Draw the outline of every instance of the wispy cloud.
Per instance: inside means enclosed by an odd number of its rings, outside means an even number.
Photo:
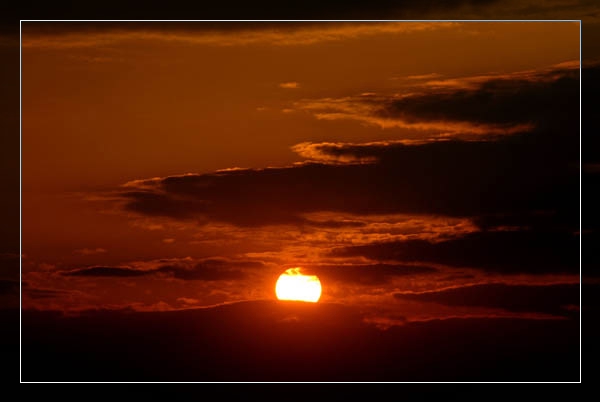
[[[435,242],[424,240],[414,240],[378,243],[361,246],[346,247],[332,250],[332,254],[342,256],[362,256],[375,260],[388,261],[392,260],[406,262],[422,262],[435,263],[458,267],[467,267],[501,273],[540,273],[576,274],[579,270],[578,247],[578,236],[566,232],[556,233],[523,230],[505,231],[495,231],[473,232],[461,237]]]
[[[579,304],[579,283],[546,285],[510,285],[503,283],[488,283],[474,285],[454,287],[454,288],[421,292],[396,292],[395,297],[401,299],[461,306],[476,306],[496,308],[500,308],[510,311],[523,311],[549,313],[558,315],[565,314],[570,314],[571,306]]]
[[[378,141],[362,143],[336,142],[321,142],[317,143],[309,142],[298,143],[290,148],[302,157],[310,161],[317,161],[323,163],[333,163],[337,164],[352,163],[373,163],[380,159],[375,154],[395,146],[402,146],[421,145],[432,142],[446,141],[446,138],[433,138],[413,139]],[[369,150],[374,153],[370,155],[368,154]]]
[[[189,258],[183,259],[157,260],[133,262],[126,266],[94,266],[75,269],[61,272],[62,276],[79,277],[137,277],[153,275],[165,275],[176,279],[187,280],[192,280],[215,281],[222,280],[239,279],[245,276],[243,269],[256,269],[265,266],[259,261],[236,261],[219,258],[196,260]]]
[[[412,75],[405,77],[406,79],[411,80],[418,80],[416,81],[425,80],[436,79],[442,76],[438,73],[427,73],[429,74]]]
[[[107,250],[103,248],[94,248],[96,249],[88,248],[82,248],[84,249],[79,249],[74,251],[74,254],[76,254],[84,256],[100,254],[107,253]]]
[[[547,67],[534,70],[526,70],[507,73],[494,73],[463,77],[447,78],[442,79],[441,76],[430,75],[421,85],[439,90],[447,89],[452,90],[462,89],[465,90],[476,90],[486,83],[494,81],[514,81],[537,82],[551,82],[563,77],[570,71],[579,69],[580,65],[579,60],[572,60],[559,63]]]
[[[66,271],[62,273],[64,276],[83,277],[133,277],[147,275],[153,272],[152,271],[146,270],[140,270],[129,267],[93,266],[95,267],[89,267]]]
[[[300,84],[297,82],[283,82],[285,83],[280,83],[279,86],[280,88],[289,89],[295,89],[300,88]]]
[[[198,299],[185,297],[180,297],[176,299],[178,301],[185,305],[196,305],[200,303],[200,302]]]
[[[160,26],[150,28],[133,24],[117,26],[112,26],[108,29],[86,30],[79,31],[66,29],[60,33],[49,33],[26,23],[23,28],[22,47],[27,48],[79,48],[108,46],[120,42],[139,41],[186,44],[191,45],[234,46],[256,44],[268,44],[278,46],[298,46],[357,38],[367,36],[387,34],[406,34],[417,32],[452,28],[460,24],[451,22],[398,22],[350,24],[339,22],[338,23],[308,24],[291,24],[285,27],[268,25],[247,29],[240,23],[238,29],[219,30],[213,29],[205,29],[200,22],[195,30],[187,25],[186,29],[172,30],[161,29]]]
[[[435,132],[440,137],[473,136],[489,136],[506,135],[533,130],[534,126],[528,123],[514,124],[496,124],[453,120],[451,116],[436,120],[420,118],[413,116],[401,116],[387,109],[397,101],[406,101],[417,100],[419,96],[390,96],[382,95],[380,96],[372,96],[367,100],[363,97],[326,98],[313,100],[304,100],[296,102],[294,107],[299,110],[307,111],[319,120],[352,120],[385,129],[397,128],[429,132],[429,136]]]

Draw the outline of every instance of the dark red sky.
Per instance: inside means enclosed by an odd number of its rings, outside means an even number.
[[[514,286],[578,285],[576,202],[569,201],[569,191],[577,190],[579,23],[409,23],[231,24],[224,26],[139,24],[77,26],[24,23],[23,30],[23,250],[24,308],[69,310],[131,308],[138,310],[169,310],[251,300],[274,299],[273,282],[290,265],[316,270],[324,283],[322,301],[354,305],[370,311],[367,321],[392,323],[460,316],[517,316],[558,318],[576,299],[555,310],[516,310],[500,305],[419,302],[433,292],[504,284]],[[537,225],[553,225],[553,232],[539,231]]]
[[[224,333],[248,332],[247,341],[234,336],[241,350],[262,350],[268,337],[282,351],[287,343],[316,338],[319,351],[329,348],[322,339],[353,333],[339,348],[344,356],[358,344],[366,344],[355,361],[325,359],[320,379],[515,379],[576,378],[580,300],[580,243],[597,239],[597,217],[591,216],[581,231],[579,213],[579,174],[583,165],[584,182],[596,181],[599,162],[585,133],[597,123],[584,120],[583,161],[579,153],[580,26],[578,22],[195,23],[24,23],[22,33],[22,289],[29,351],[25,361],[54,360],[56,350],[67,347],[66,361],[99,368],[87,372],[96,380],[129,350],[141,360],[119,361],[115,379],[276,379],[277,371],[266,365],[253,376],[246,370],[258,356],[236,355],[225,339],[204,356],[188,339],[183,322],[195,322],[192,332],[204,343]],[[451,18],[460,9],[463,18],[583,18],[584,95],[598,86],[597,7],[589,1],[556,1],[549,4],[492,1],[476,6],[465,0],[434,10],[403,5],[395,18]],[[285,310],[275,302],[274,284],[280,272],[297,265],[320,276],[324,291],[317,310]],[[165,325],[172,332],[157,331],[156,340],[179,345],[177,352],[215,363],[222,352],[238,363],[238,372],[227,365],[181,363],[169,373],[141,358],[151,343],[130,342],[119,333],[142,334]],[[14,249],[7,248],[3,258],[0,296],[10,304],[17,286],[9,266],[15,259]],[[389,367],[395,358],[421,362],[412,373],[400,367],[369,371],[353,367]],[[86,327],[110,340],[86,358],[76,350],[88,350],[96,338],[82,332]],[[166,349],[153,356],[164,367],[170,363]],[[50,370],[39,365],[30,378],[40,379]],[[280,376],[299,380],[307,373],[291,371]],[[137,312],[130,325],[123,324],[123,312]],[[53,310],[75,317],[55,322]],[[462,363],[453,375],[449,365],[458,355]],[[48,329],[55,346],[47,348],[43,335]],[[422,339],[422,348],[405,349],[415,339]],[[462,341],[474,346],[464,357]],[[85,378],[75,371],[62,372],[72,378]],[[309,354],[304,363],[324,360]],[[288,358],[299,366],[301,353]],[[596,287],[594,273],[585,283]],[[282,357],[271,349],[273,363]],[[442,349],[441,335],[450,343]],[[427,369],[427,360],[439,369]]]

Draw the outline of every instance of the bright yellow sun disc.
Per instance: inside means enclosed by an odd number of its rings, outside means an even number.
[[[320,281],[318,277],[314,275],[303,275],[300,267],[287,269],[278,279],[275,289],[276,295],[279,300],[289,300],[311,302],[317,302],[321,295],[322,289]]]

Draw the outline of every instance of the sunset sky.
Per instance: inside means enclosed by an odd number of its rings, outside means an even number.
[[[554,222],[561,206],[569,207],[568,179],[577,177],[579,42],[579,23],[417,23],[227,24],[87,24],[77,29],[64,24],[50,30],[48,22],[23,24],[23,264],[25,307],[72,309],[133,306],[138,309],[169,309],[274,297],[272,282],[288,266],[315,267],[324,277],[323,300],[394,309],[394,313],[420,320],[450,314],[519,314],[494,306],[413,306],[417,294],[471,286],[575,284],[579,283],[577,220],[562,232],[542,235],[564,245],[553,251],[563,257],[557,267],[546,267],[547,251],[538,264],[522,241],[538,243],[534,220]],[[470,249],[478,257],[439,256],[435,250],[453,244]],[[540,133],[547,126],[552,129],[556,109],[566,114],[569,133]],[[548,149],[559,135],[572,137],[571,148]],[[489,253],[519,254],[500,263]],[[541,99],[543,103],[524,111],[525,104]],[[578,206],[577,192],[572,192],[572,206]],[[526,253],[532,260],[517,267]],[[535,138],[535,148],[528,147],[529,138]],[[494,266],[489,268],[482,247]]]
[[[580,306],[580,22],[386,22],[74,23],[22,22],[22,308],[28,311],[57,311],[73,316],[86,311],[173,311],[275,300],[275,281],[287,268],[300,267],[320,278],[323,290],[319,303],[356,311],[362,323],[381,331],[418,323],[435,325],[444,320],[512,319],[524,322],[577,323]],[[583,65],[596,78],[599,64],[592,62]]]

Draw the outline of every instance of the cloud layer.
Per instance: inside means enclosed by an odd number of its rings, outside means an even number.
[[[575,274],[579,272],[579,236],[568,233],[552,233],[528,230],[515,230],[513,231],[488,231],[471,233],[459,238],[438,242],[431,242],[424,240],[411,240],[346,247],[332,250],[332,256],[363,256],[373,260],[385,261],[389,260],[434,263],[457,267],[467,267],[502,273],[517,273],[521,272],[536,273],[571,273]]]
[[[362,276],[364,281],[375,283],[392,274],[394,264],[429,265],[473,269],[498,274],[574,274],[578,273],[579,219],[578,209],[579,173],[579,85],[577,63],[564,63],[550,68],[507,75],[489,75],[448,82],[435,78],[425,91],[403,97],[387,98],[369,95],[330,103],[358,102],[369,105],[371,115],[415,121],[457,122],[485,128],[487,124],[510,126],[525,124],[530,126],[525,132],[500,135],[493,131],[477,138],[429,137],[416,140],[393,140],[359,143],[330,142],[297,144],[292,148],[307,161],[292,166],[260,169],[241,169],[139,180],[127,182],[117,194],[124,209],[143,217],[183,221],[197,226],[201,232],[219,224],[260,233],[279,225],[302,232],[302,238],[322,253],[322,258],[362,259],[362,263],[379,267],[377,277]],[[376,236],[366,237],[378,224],[375,217],[392,215],[431,216],[472,222],[473,227],[436,237],[392,237],[392,227],[380,228]],[[332,244],[328,232],[345,231],[350,245]],[[286,231],[288,242],[301,239]],[[348,269],[348,278],[360,278],[353,271]],[[163,271],[176,276],[184,273]]]
[[[169,261],[152,261],[140,264],[136,267],[106,266],[94,266],[61,272],[63,276],[86,277],[134,277],[154,275],[160,275],[172,277],[176,279],[188,280],[212,281],[241,279],[245,278],[246,274],[243,270],[263,268],[264,264],[258,261],[230,261],[223,259],[206,259],[199,261],[195,261],[192,259],[173,259]]]
[[[556,314],[578,313],[579,297],[579,284],[538,286],[495,284],[484,284],[417,293],[398,293],[394,295],[397,299],[438,303],[447,305],[487,307],[504,309],[510,311],[532,311]]]
[[[242,46],[256,44],[280,46],[303,46],[323,42],[331,42],[381,34],[404,34],[421,31],[445,29],[456,26],[458,23],[448,22],[361,23],[350,24],[342,22],[326,24],[294,23],[281,23],[261,24],[244,22],[230,23],[186,23],[159,24],[153,23],[133,23],[91,24],[79,25],[71,23],[67,24],[52,24],[48,29],[48,24],[28,22],[24,24],[22,46],[26,48],[46,48],[63,49],[104,47],[120,42],[142,41],[158,43],[177,43],[189,45],[230,46]]]
[[[572,61],[541,70],[448,79],[436,79],[419,82],[413,90],[404,93],[384,94],[369,93],[341,98],[308,99],[295,103],[296,109],[307,111],[319,119],[330,120],[354,120],[383,128],[404,128],[435,132],[434,137],[451,138],[492,137],[531,131],[545,125],[549,127],[556,123],[554,119],[565,115],[566,110],[576,111],[579,88],[574,84],[578,79],[579,61]]]

